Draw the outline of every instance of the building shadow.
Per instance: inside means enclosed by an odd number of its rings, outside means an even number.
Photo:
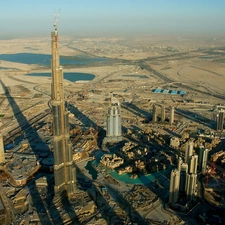
[[[104,177],[100,184],[100,182],[93,180],[88,177],[77,167],[77,171],[79,174],[78,176],[82,179],[78,179],[79,185],[81,186],[90,193],[91,193],[92,198],[96,204],[97,207],[102,218],[103,218],[109,223],[107,224],[112,224],[112,218],[114,218],[117,222],[116,224],[129,224],[135,223],[143,225],[148,224],[144,220],[140,215],[124,197],[111,185],[105,180],[104,181]],[[126,220],[119,215],[115,210],[115,206],[109,204],[110,201],[111,203],[110,197],[106,193],[106,195],[101,191],[106,188],[108,188],[107,189],[111,196],[113,196],[113,201],[120,206],[121,209],[126,209]],[[86,189],[84,183],[89,183],[89,187],[87,188]]]
[[[132,103],[123,103],[122,102],[121,107],[130,112],[136,116],[137,116],[147,119],[145,120],[149,120],[150,116],[151,117],[150,113],[148,113],[145,111],[141,109],[140,109],[137,107]]]
[[[91,127],[96,128],[98,129],[98,133],[97,144],[99,148],[101,148],[103,140],[106,134],[106,131],[102,128],[104,127],[99,126],[92,120],[84,114],[76,107],[73,105],[69,103],[67,103],[68,108],[69,108],[71,113],[75,115],[73,116],[78,119],[83,125],[85,127]]]
[[[108,224],[110,224],[110,220],[112,216],[112,215],[117,216],[120,221],[121,218],[116,213],[112,207],[109,204],[106,196],[103,196],[103,194],[101,191],[101,185],[96,183],[95,181],[84,175],[84,174],[77,165],[76,167],[78,180],[77,178],[77,182],[78,184],[84,191],[88,191],[89,195],[91,198],[95,203],[99,211],[99,213],[104,220],[107,221]]]
[[[125,105],[129,108],[133,110],[141,115],[143,116],[141,117],[145,117],[148,118],[152,115],[150,113],[145,111],[145,110],[139,108],[134,104],[132,102],[130,103],[123,103],[123,105]]]
[[[212,128],[214,121],[213,121],[210,119],[203,117],[203,116],[193,112],[188,111],[190,110],[185,110],[177,108],[176,108],[175,112],[179,115],[184,117],[194,122],[196,122],[202,125],[206,126],[210,128]]]
[[[166,129],[166,132],[170,135],[176,137],[181,138],[181,135],[177,133],[170,129]]]
[[[27,119],[23,114],[20,109],[17,103],[11,95],[10,91],[0,79],[0,84],[1,84],[5,93],[5,95],[8,101],[11,106],[14,116],[17,121],[19,125],[19,127],[21,127],[25,137],[30,133],[34,134],[32,135],[34,136],[40,140],[42,140],[41,139],[36,129],[31,125]],[[51,220],[48,216],[46,206],[45,206],[38,190],[38,188],[36,185],[35,180],[33,180],[27,184],[32,200],[32,202],[36,204],[33,207],[37,213],[41,224],[51,224]],[[38,155],[39,155],[35,148],[35,145],[32,144],[32,140],[28,139],[27,139],[31,148],[32,152],[36,157],[37,161],[39,157]],[[45,142],[41,142],[43,143],[45,149],[48,149],[46,152],[47,152],[51,151],[47,147]]]
[[[56,224],[63,224],[63,220],[57,208],[53,203],[54,193],[54,179],[50,179],[50,175],[49,177],[46,173],[47,189],[46,197],[43,197],[40,192],[39,188],[36,184],[35,180],[39,177],[38,175],[33,179],[26,184],[29,190],[32,202],[33,202],[33,207],[34,211],[36,211],[42,225],[49,224]],[[48,146],[42,139],[39,135],[36,128],[35,128],[34,124],[30,123],[21,111],[17,103],[11,94],[9,88],[5,86],[1,79],[0,84],[1,84],[5,93],[6,98],[11,106],[14,116],[17,121],[19,126],[22,129],[23,135],[28,142],[32,152],[36,156],[36,160],[40,160],[39,154],[44,152],[52,154]],[[69,203],[66,197],[62,203],[62,207],[66,210],[68,214],[72,219],[76,216],[74,211],[72,207]],[[33,139],[26,138],[31,135],[30,134],[40,141],[42,145],[42,149],[37,150],[35,145],[32,143]],[[19,153],[16,155],[19,156]]]
[[[38,215],[40,222],[41,225],[48,224],[52,224],[50,217],[49,217],[47,212],[48,210],[45,204],[44,203],[43,198],[42,198],[37,186],[36,187],[35,179],[34,179],[28,183],[27,186],[28,187],[32,202],[33,212],[34,213],[36,211]]]

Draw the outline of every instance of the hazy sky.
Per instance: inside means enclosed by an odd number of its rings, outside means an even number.
[[[0,37],[41,36],[48,36],[52,28],[54,17],[54,11],[60,9],[60,15],[58,23],[58,28],[61,34],[66,35],[86,36],[93,35],[101,36],[102,35],[109,35],[111,36],[132,34],[153,35],[200,36],[218,36],[225,35],[225,0],[1,0],[0,5]]]

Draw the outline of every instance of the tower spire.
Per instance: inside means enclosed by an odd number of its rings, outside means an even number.
[[[55,187],[54,185],[55,196],[60,198],[64,192],[70,197],[75,193],[76,187],[76,178],[75,169],[72,156],[72,145],[70,141],[69,130],[69,121],[68,112],[65,108],[64,92],[63,83],[63,71],[60,61],[58,49],[58,44],[57,17],[54,23],[54,30],[51,34],[52,39],[52,61],[51,65],[52,69],[52,101],[51,99],[53,122],[53,140],[54,162],[54,171]]]

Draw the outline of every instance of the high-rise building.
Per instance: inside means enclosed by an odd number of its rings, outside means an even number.
[[[178,168],[176,168],[180,171],[181,171],[181,167],[183,163],[183,161],[181,157],[179,157],[178,160]]]
[[[171,171],[170,183],[169,198],[169,203],[173,204],[177,202],[179,197],[179,192],[180,176],[180,171],[179,171],[176,169]]]
[[[203,144],[201,143],[199,146],[198,160],[198,162],[199,170],[200,170],[202,162],[202,155],[205,148]]]
[[[203,147],[205,146],[201,146],[199,150],[199,161],[198,159],[199,163],[199,171],[201,171],[203,175],[206,173],[207,165],[208,158],[208,154],[209,150],[205,148]]]
[[[5,160],[5,154],[4,150],[3,137],[1,133],[0,135],[0,163],[3,163]]]
[[[194,145],[192,140],[189,140],[186,144],[185,157],[184,162],[188,164],[189,162],[189,158],[192,156],[193,152],[193,145]]]
[[[121,117],[120,106],[119,101],[115,98],[114,98],[112,94],[111,99],[111,103],[108,109],[107,121],[106,136],[106,140],[104,140],[109,142],[112,141],[117,142],[115,141],[120,141],[122,140],[121,123]]]
[[[172,125],[174,122],[174,107],[171,106],[170,109],[170,114],[169,123]]]
[[[222,110],[220,110],[217,115],[217,129],[218,131],[222,131],[223,130],[224,120],[224,111]]]
[[[189,168],[189,173],[192,174],[192,173],[195,174],[197,173],[198,160],[198,156],[199,155],[195,154],[191,156],[189,160],[189,165],[188,170]]]
[[[55,197],[60,199],[65,192],[69,198],[72,197],[76,190],[76,172],[75,167],[73,162],[72,151],[72,145],[70,141],[69,130],[69,122],[68,111],[66,110],[64,96],[63,79],[63,75],[62,66],[60,66],[60,61],[58,49],[58,33],[57,28],[55,23],[54,26],[54,32],[51,33],[52,60],[51,62],[52,74],[52,95],[51,99],[53,122],[53,140],[54,162],[54,175],[55,185],[54,187]]]
[[[152,122],[155,123],[157,122],[157,109],[155,104],[153,104],[152,118]]]
[[[188,171],[188,164],[186,163],[182,163],[181,168],[181,172],[183,172],[187,173]]]
[[[181,193],[185,193],[186,177],[188,170],[188,165],[186,163],[182,163],[180,173],[180,186],[179,190]]]
[[[185,189],[187,197],[189,200],[193,200],[195,198],[196,194],[197,177],[197,174],[187,174],[186,177],[186,185]]]
[[[161,121],[164,122],[166,118],[166,114],[165,107],[163,106],[161,106]]]

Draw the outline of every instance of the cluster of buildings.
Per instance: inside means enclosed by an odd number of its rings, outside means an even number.
[[[153,104],[152,109],[152,121],[153,123],[162,122],[169,121],[170,126],[171,125],[174,124],[174,120],[175,110],[174,106],[170,106],[167,110],[165,106]],[[220,109],[218,108],[213,112],[212,119],[215,124],[215,130],[219,132],[223,131],[224,127],[224,109]],[[165,112],[169,112],[169,114],[167,117],[167,113]],[[159,109],[160,108],[162,109]]]
[[[95,201],[91,200],[87,192],[79,189],[79,185],[77,181],[77,174],[75,163],[89,156],[87,152],[93,146],[97,145],[97,133],[91,130],[87,133],[83,133],[86,137],[85,141],[77,144],[74,149],[71,140],[78,142],[80,136],[75,129],[70,131],[69,122],[69,113],[65,104],[63,84],[63,72],[59,57],[58,48],[58,33],[56,25],[55,30],[51,33],[52,55],[52,83],[51,87],[52,129],[53,137],[50,145],[53,151],[52,157],[48,157],[48,153],[41,153],[38,160],[35,154],[32,155],[29,146],[20,151],[14,153],[25,157],[20,159],[16,158],[5,166],[4,171],[13,182],[10,183],[19,186],[25,185],[28,179],[34,175],[40,168],[45,166],[51,168],[54,173],[54,186],[53,190],[54,194],[53,204],[62,208],[62,203],[67,197],[76,207],[76,214],[80,216],[80,220],[93,217],[98,210],[95,203],[98,196],[97,192],[93,191],[92,196]],[[170,175],[169,198],[169,204],[185,210],[189,203],[194,201],[196,197],[198,189],[198,174],[206,175],[207,171],[208,147],[201,144],[198,149],[198,155],[194,150],[194,142],[190,139],[186,144],[185,153],[184,157],[179,157],[177,168],[173,170]],[[119,153],[119,156],[115,154],[104,154],[99,162],[112,170],[119,167],[118,174],[129,173],[135,178],[140,174],[152,173],[161,170],[165,170],[168,166],[173,163],[176,153],[171,154],[170,149],[152,149],[141,146],[136,142],[142,139],[133,134],[132,139],[135,142],[126,142]],[[103,147],[108,143],[113,143],[122,141],[121,109],[119,101],[111,94],[106,121],[106,136],[103,141]],[[134,209],[146,207],[156,200],[157,196],[148,190],[143,190],[141,186],[124,196]],[[152,123],[169,121],[170,126],[174,124],[175,110],[174,105],[167,108],[162,105],[153,104],[152,109]],[[49,184],[46,179],[41,178],[34,181],[41,196],[41,200],[45,201]],[[216,131],[222,131],[224,123],[224,111],[220,109],[215,115],[216,127]],[[154,138],[154,142],[163,143],[164,139],[160,137],[157,139],[155,135],[150,136],[150,132],[142,133],[142,129],[139,134],[143,137],[144,142],[149,142],[150,138]],[[0,137],[0,163],[5,163],[5,157],[2,134]],[[185,95],[186,91],[178,91],[160,90],[156,89],[154,93],[175,94]],[[176,137],[172,137],[169,145],[178,150],[181,141]],[[103,196],[110,199],[107,188],[100,188]],[[4,208],[0,197],[0,214],[4,212]],[[221,153],[214,156],[215,160],[225,156]],[[68,222],[73,219],[67,215],[64,220]],[[61,209],[62,213],[66,215],[65,209]],[[83,99],[85,96],[78,96]],[[23,198],[28,197],[23,194]],[[21,199],[18,195],[16,199]],[[33,202],[38,204],[38,200]],[[33,213],[38,217],[37,213]],[[124,218],[128,217],[124,214]]]
[[[152,112],[152,121],[153,123],[157,123],[158,119],[158,112],[157,107],[154,103],[153,105]],[[172,105],[169,109],[169,123],[171,126],[174,122],[174,111],[175,111],[173,106]],[[161,105],[160,108],[161,106],[161,122],[165,122],[166,118],[166,109],[165,107]]]
[[[178,160],[178,165],[176,169],[172,170],[170,178],[169,201],[171,205],[185,208],[188,202],[190,202],[194,200],[197,194],[198,185],[197,180],[198,172],[205,175],[207,167],[207,163],[208,155],[209,150],[202,145],[199,146],[199,155],[195,154],[193,148],[194,144],[192,140],[189,140],[186,145],[185,155],[183,159],[180,156]],[[185,197],[185,204],[181,201],[181,197]]]
[[[116,154],[104,154],[101,159],[100,162],[101,163],[105,166],[109,168],[113,169],[118,167],[124,163],[124,158],[123,160],[120,156],[119,158]]]

